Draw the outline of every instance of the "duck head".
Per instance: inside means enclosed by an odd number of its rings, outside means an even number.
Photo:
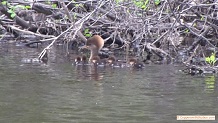
[[[100,57],[98,56],[93,56],[90,61],[92,63],[95,65],[97,65],[100,60]]]
[[[111,56],[107,59],[107,63],[111,64],[115,62],[116,60],[117,59],[113,56]]]
[[[136,59],[134,58],[129,59],[129,62],[128,62],[131,67],[136,68],[144,68],[144,64],[140,62]]]
[[[130,58],[128,64],[129,62],[130,66],[135,66],[133,65],[137,63],[137,60],[135,58],[131,58],[131,60]]]

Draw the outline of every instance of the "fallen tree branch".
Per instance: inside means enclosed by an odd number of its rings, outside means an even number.
[[[101,1],[99,1],[100,3],[98,7],[98,8],[97,8],[90,13],[85,16],[81,19],[76,22],[76,23],[71,25],[68,29],[63,32],[55,38],[54,39],[49,45],[45,48],[44,49],[39,55],[38,59],[40,60],[44,59],[43,58],[47,53],[47,52],[50,48],[55,42],[56,41],[67,32],[72,29],[74,30],[72,31],[75,31],[73,35],[73,40],[80,29],[81,29],[84,22],[90,18],[92,14],[96,11],[103,5],[104,5],[104,3]],[[105,4],[106,2],[107,2],[106,0]]]

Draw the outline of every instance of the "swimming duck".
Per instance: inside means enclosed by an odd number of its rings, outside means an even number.
[[[124,67],[125,65],[121,63],[118,62],[115,58],[116,57],[111,57],[106,60],[108,61],[105,61],[105,59],[101,60],[99,56],[99,51],[103,48],[104,44],[104,41],[101,36],[97,35],[94,35],[94,36],[88,39],[85,46],[84,46],[80,48],[86,48],[90,50],[91,54],[89,58],[89,62],[93,63],[99,66],[105,66],[106,64],[106,62],[109,63],[109,66],[118,67]],[[137,68],[142,68],[144,66],[143,63],[142,63],[135,59],[130,59],[129,62],[130,66]]]
[[[81,55],[83,56],[77,56],[75,59],[73,64],[76,65],[88,65],[88,63],[86,55]]]
[[[77,56],[74,61],[74,65],[81,65],[82,63],[82,58],[79,56]]]
[[[100,59],[100,57],[99,56],[95,56],[91,59],[91,63],[92,63],[97,66],[101,67],[105,67],[106,65],[106,59]]]
[[[129,63],[130,67],[137,68],[144,68],[144,64],[139,61],[138,60],[134,58],[130,58],[128,62],[128,65]]]
[[[86,54],[85,56],[84,54],[81,58],[83,66],[84,65],[89,65],[87,58]]]
[[[98,55],[100,50],[101,50],[104,45],[104,40],[100,37],[102,36],[96,35],[94,35],[94,36],[88,39],[85,46],[81,47],[82,48],[86,48],[90,50],[91,52],[91,54],[89,60],[90,61],[96,56],[100,56]]]
[[[95,65],[98,65],[96,64],[100,61],[100,57],[98,56],[93,56],[95,57],[91,57],[93,58],[89,61]]]
[[[107,60],[108,65],[112,67],[116,67],[117,68],[126,66],[125,65],[125,64],[120,62],[117,60],[116,59],[114,56],[110,56]]]

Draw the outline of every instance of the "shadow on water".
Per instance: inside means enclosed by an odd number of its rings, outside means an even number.
[[[83,122],[128,122],[165,123],[176,122],[176,115],[214,115],[218,114],[218,110],[217,106],[218,100],[217,85],[216,81],[217,77],[213,75],[199,76],[192,76],[186,75],[180,72],[181,66],[165,65],[147,65],[145,69],[140,70],[127,68],[109,68],[89,66],[73,66],[71,60],[65,56],[65,52],[60,46],[52,49],[49,54],[49,62],[45,64],[29,59],[33,59],[37,57],[41,49],[37,49],[18,47],[11,45],[1,44],[0,53],[0,81],[0,122],[5,123],[22,123],[26,122],[37,123],[41,122],[45,123],[56,122],[60,123]],[[188,121],[185,123],[190,123],[194,121]],[[209,123],[215,123],[214,120]]]

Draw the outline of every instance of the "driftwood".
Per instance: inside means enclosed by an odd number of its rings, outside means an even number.
[[[204,59],[217,51],[218,42],[217,38],[218,32],[217,3],[216,1],[188,0],[164,0],[166,1],[160,0],[158,4],[150,1],[145,5],[146,9],[131,0],[120,1],[120,2],[109,0],[90,0],[92,1],[77,0],[73,1],[69,0],[48,0],[37,0],[37,2],[29,2],[9,0],[10,6],[0,4],[0,12],[5,16],[1,16],[0,23],[5,29],[7,32],[12,33],[15,37],[19,37],[23,34],[31,34],[40,38],[40,42],[50,41],[50,44],[42,52],[39,57],[41,59],[48,49],[53,45],[56,40],[60,39],[65,42],[74,41],[77,35],[82,43],[86,42],[86,35],[83,33],[85,29],[89,29],[89,33],[102,35],[108,47],[112,47],[117,43],[119,50],[128,50],[127,52],[133,52],[144,61],[151,60],[155,57],[159,63],[167,59],[172,63],[178,61],[188,66],[193,64],[194,58]],[[8,12],[11,6],[15,6],[18,5],[27,5],[31,6],[31,9],[23,10],[15,10],[16,14],[16,17],[11,17],[11,13]],[[181,60],[177,60],[180,54],[184,55]],[[204,60],[203,62],[208,65]],[[55,3],[56,7],[53,6]]]

